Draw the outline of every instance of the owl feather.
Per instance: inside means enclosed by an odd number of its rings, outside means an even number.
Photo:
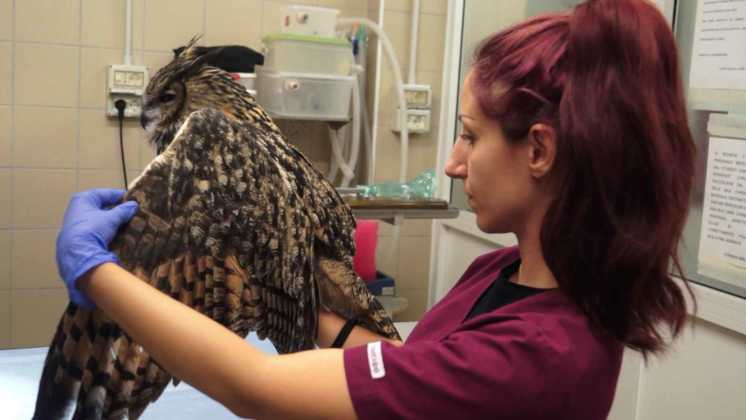
[[[162,292],[204,314],[244,338],[251,330],[271,341],[280,354],[313,349],[318,327],[318,311],[323,307],[347,318],[356,318],[367,328],[388,338],[399,338],[392,321],[352,268],[354,217],[336,191],[299,151],[288,142],[254,98],[222,70],[205,65],[205,55],[199,54],[192,43],[154,76],[147,89],[142,120],[152,142],[161,152],[130,186],[124,199],[137,201],[140,207],[131,221],[121,229],[110,246],[124,268]],[[153,359],[148,352],[99,309],[87,310],[71,302],[62,316],[48,352],[40,382],[34,419],[135,419],[160,396],[170,381],[178,382]]]

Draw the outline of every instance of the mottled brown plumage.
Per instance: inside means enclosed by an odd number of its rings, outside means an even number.
[[[275,125],[249,94],[221,70],[203,65],[202,59],[190,47],[155,75],[146,92],[143,122],[154,144],[162,151],[130,187],[125,198],[140,202],[138,213],[110,244],[123,266],[161,291],[216,320],[244,338],[250,330],[270,339],[280,354],[313,348],[321,305],[347,318],[357,317],[364,326],[387,337],[399,338],[392,322],[352,268],[354,219],[347,205],[302,154],[285,140]],[[62,317],[45,362],[35,414],[35,419],[61,419],[74,412],[73,419],[134,419],[161,394],[171,378],[148,353],[99,310],[86,310],[71,303]]]

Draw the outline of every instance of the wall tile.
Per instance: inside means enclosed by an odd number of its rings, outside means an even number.
[[[146,168],[151,161],[155,158],[156,154],[155,148],[146,140],[144,134],[139,137],[141,138],[139,152],[140,157],[139,161],[139,165],[138,169],[142,169]]]
[[[384,31],[389,38],[395,51],[398,60],[401,67],[402,77],[406,80],[406,69],[408,65],[410,38],[410,30],[411,18],[407,13],[395,11],[386,11],[384,15]],[[390,71],[390,66],[385,56],[382,66],[386,71]],[[394,2],[386,2],[389,3],[396,3]]]
[[[270,2],[278,3],[282,5],[305,5],[316,6],[318,5],[320,0],[264,0],[264,3],[272,1]]]
[[[407,308],[403,311],[395,315],[395,320],[399,322],[412,321],[418,321],[427,309],[427,305],[428,289],[402,289],[397,286],[397,295],[407,299]]]
[[[395,0],[393,1],[389,0],[385,2],[385,11],[390,11],[407,12],[411,11],[412,5],[412,0]],[[380,8],[380,5],[377,7]]]
[[[31,107],[15,107],[15,143],[13,153],[13,162],[15,166],[57,168],[75,168],[75,147],[77,139],[78,110],[74,109]]]
[[[0,42],[0,104],[10,104],[12,96],[12,42]]]
[[[16,169],[14,174],[13,213],[13,223],[16,228],[57,228],[61,223],[63,214],[69,200],[75,189],[75,170],[69,170]]]
[[[169,51],[185,44],[193,37],[204,33],[204,0],[151,0],[146,3],[144,31],[144,50],[151,50]]]
[[[143,64],[147,66],[151,78],[164,66],[170,62],[173,58],[173,52],[143,52]]]
[[[9,166],[12,160],[11,151],[12,153],[11,140],[11,108],[8,106],[0,106],[0,167]]]
[[[106,105],[106,89],[108,70],[110,65],[123,63],[123,50],[96,48],[81,48],[80,106],[87,108],[105,109]],[[138,64],[143,63],[142,52],[132,52],[132,62]]]
[[[280,2],[266,1],[263,2],[262,25],[262,36],[271,33],[279,32],[281,27],[280,24],[281,16],[281,8],[284,4]]]
[[[431,229],[432,219],[405,219],[402,224],[400,230],[400,235],[403,237],[429,237],[431,234]],[[393,225],[386,223],[380,223],[379,235],[388,236],[392,235]]]
[[[17,41],[43,42],[48,43],[77,44],[79,40],[79,30],[80,0],[24,0],[15,2],[15,28]]]
[[[368,5],[366,0],[319,0],[318,5],[322,7],[326,7],[338,9],[357,9],[362,10],[367,9]],[[364,16],[362,15],[356,15],[359,16]]]
[[[0,348],[9,348],[11,344],[11,292],[6,290],[7,291],[0,291]]]
[[[369,18],[376,14],[379,10],[380,8],[380,4],[381,0],[368,0],[367,2],[367,6],[369,14]]]
[[[16,230],[13,235],[12,243],[13,257],[11,276],[12,280],[12,289],[62,288],[57,270],[55,258],[55,244],[58,230]]]
[[[433,138],[437,133],[431,133],[425,134],[421,134],[410,137],[409,148],[409,162],[407,170],[407,180],[413,179],[424,171],[436,168],[437,144],[437,139]]]
[[[394,133],[385,126],[378,125],[378,133],[374,179],[374,182],[395,181],[399,181],[400,165],[400,149],[400,142],[398,133]]]
[[[301,0],[296,1],[290,0],[278,0],[270,1],[266,0],[263,2],[262,23],[262,35],[265,35],[269,33],[280,32],[281,14],[281,7],[288,5],[318,5],[318,0],[309,0],[305,1]]]
[[[12,187],[12,173],[11,169],[0,169],[0,196],[3,198],[0,202],[0,228],[7,228],[11,227],[11,216],[12,212],[11,201],[5,198],[11,196]]]
[[[121,170],[101,169],[80,169],[78,176],[78,183],[76,189],[78,191],[94,188],[123,188],[123,182]],[[129,180],[133,179],[128,174]]]
[[[440,71],[442,68],[445,46],[445,15],[430,15],[426,14],[421,16],[418,29],[417,70],[430,71]]]
[[[287,140],[301,151],[306,157],[312,161],[330,161],[331,147],[329,137],[328,123],[319,122],[292,120],[277,120],[276,123]],[[340,135],[347,136],[347,128],[343,128]],[[361,142],[361,148],[363,147]]]
[[[70,107],[77,106],[78,98],[78,84],[79,48],[75,47],[17,43],[15,49],[15,103],[21,105],[34,105],[65,106]],[[48,63],[54,63],[55,76],[50,78]]]
[[[13,25],[12,27],[13,13],[13,0],[0,0],[0,39],[6,40],[12,39],[12,33]]]
[[[106,49],[98,48],[81,48],[80,107],[105,109],[106,97],[106,89],[108,66],[123,61],[123,50]]]
[[[125,26],[126,22],[125,1],[82,0],[82,12],[81,35],[82,45],[123,49],[125,45]],[[142,48],[141,44],[134,44],[134,34],[142,31],[142,19],[136,19],[137,7],[133,1],[133,49]]]
[[[364,9],[354,8],[341,8],[340,11],[339,17],[341,18],[358,17],[362,17],[367,18],[367,10],[363,8]]]
[[[262,20],[262,0],[213,0],[207,2],[206,19],[206,29],[203,43],[207,45],[220,45],[231,44],[246,45],[257,50],[261,49],[260,37]]]
[[[113,48],[124,48],[125,26],[125,2],[116,1],[82,0],[82,8],[81,39],[82,45]]]
[[[68,303],[67,291],[63,289],[46,289],[44,290],[13,290],[11,294],[11,345],[15,348],[48,346],[51,341],[60,318]]]
[[[413,289],[427,288],[427,281],[429,274],[429,261],[430,241],[430,237],[414,237],[400,236],[399,255],[398,278],[396,278],[396,284],[398,288]]]
[[[425,0],[421,2],[421,13],[444,15],[447,13],[447,0]]]
[[[392,236],[383,236],[379,234],[376,250],[376,269],[397,280],[398,276],[399,254],[396,251],[396,245]]]
[[[5,290],[10,289],[11,285],[11,230],[0,230],[0,290]]]
[[[106,117],[101,110],[80,110],[80,141],[78,151],[78,163],[80,168],[96,168],[121,170],[121,157],[118,120]],[[139,123],[131,119],[125,121],[124,141],[125,157],[125,162],[128,168],[139,168],[139,149],[140,135]]]
[[[393,112],[399,105],[397,94],[395,87],[395,80],[386,57],[381,70],[380,85],[380,92],[378,116],[378,124],[389,128],[393,127],[394,116]],[[406,84],[408,76],[408,70],[402,63],[401,73],[402,71],[402,82]],[[420,79],[415,81],[419,83]]]

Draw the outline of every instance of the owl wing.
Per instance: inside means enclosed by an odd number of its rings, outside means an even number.
[[[276,135],[258,125],[235,122],[217,110],[205,109],[191,114],[169,147],[148,166],[141,177],[134,181],[125,198],[137,200],[140,205],[137,214],[119,233],[110,246],[126,269],[163,292],[205,314],[243,337],[251,330],[256,330],[260,338],[268,337],[281,353],[313,348],[319,295],[314,278],[314,241],[316,237],[333,242],[336,235],[345,235],[350,228],[335,226],[333,209],[311,210],[310,205],[334,204],[313,191],[313,185],[297,178],[305,176]],[[171,378],[146,351],[99,310],[89,310],[70,304],[62,317],[47,356],[37,399],[35,419],[60,419],[74,411],[74,418],[137,418],[148,404],[158,398]]]

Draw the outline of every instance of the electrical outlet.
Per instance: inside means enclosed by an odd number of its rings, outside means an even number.
[[[408,109],[416,108],[417,109],[430,109],[432,101],[432,91],[430,85],[406,84],[403,85],[406,103]]]
[[[426,133],[430,131],[431,119],[431,111],[428,109],[408,109],[406,117],[407,125],[410,134],[413,133]],[[397,108],[395,113],[392,131],[396,132],[400,132],[400,120],[399,116],[401,111]]]
[[[115,102],[120,99],[124,100],[126,104],[124,115],[125,118],[139,118],[142,107],[142,97],[145,89],[148,83],[148,72],[147,67],[135,65],[112,65],[108,67],[107,88],[107,94],[106,115],[110,117],[118,117],[118,111],[115,106]]]

